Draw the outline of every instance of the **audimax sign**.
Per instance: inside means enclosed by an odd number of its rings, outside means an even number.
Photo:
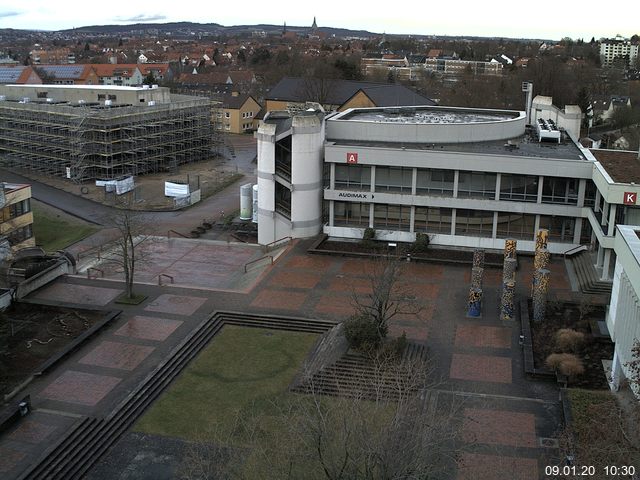
[[[360,199],[366,200],[374,197],[373,196],[373,195],[369,193],[351,192],[338,192],[337,196],[341,198],[345,198]]]

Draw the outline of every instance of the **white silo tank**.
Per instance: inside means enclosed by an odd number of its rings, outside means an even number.
[[[250,183],[240,186],[240,220],[252,220],[252,190],[253,184]]]
[[[252,189],[253,198],[252,207],[252,222],[254,223],[258,223],[258,186],[259,185],[255,184]]]

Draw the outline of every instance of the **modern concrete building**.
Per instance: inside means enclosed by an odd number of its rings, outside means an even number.
[[[622,380],[631,377],[629,362],[640,359],[632,357],[632,348],[635,342],[640,340],[640,226],[618,225],[614,245],[617,258],[613,280],[612,294],[607,316],[607,326],[615,346],[612,370],[611,386],[614,391],[618,389]],[[640,396],[640,385],[632,384],[635,393]]]
[[[7,166],[35,170],[47,175],[61,176],[76,181],[95,179],[112,179],[121,176],[173,170],[180,165],[210,158],[213,138],[211,100],[207,98],[170,94],[168,88],[152,86],[133,87],[96,85],[0,85],[0,162]]]
[[[582,148],[569,131],[558,127],[554,120],[537,118],[534,126],[527,126],[525,113],[517,111],[424,106],[391,108],[358,108],[326,116],[316,111],[292,116],[284,112],[270,113],[258,131],[259,243],[266,243],[285,236],[304,237],[323,232],[331,237],[346,239],[361,239],[366,228],[375,228],[377,240],[412,242],[418,232],[429,233],[432,244],[451,247],[502,249],[506,238],[517,238],[519,250],[534,252],[534,233],[540,228],[550,229],[549,250],[556,255],[585,244],[596,253],[594,260],[602,280],[610,280],[614,263],[615,224],[640,223],[637,198],[640,193],[640,163],[635,152],[614,153]]]
[[[14,252],[23,248],[35,246],[35,240],[32,227],[33,221],[33,216],[30,203],[31,197],[31,185],[19,184],[0,183],[0,239],[6,238]]]
[[[621,66],[629,67],[635,63],[638,57],[640,44],[631,42],[630,40],[617,35],[617,37],[613,39],[605,39],[600,41],[600,56],[602,65],[608,67],[613,66],[616,61],[621,62]]]

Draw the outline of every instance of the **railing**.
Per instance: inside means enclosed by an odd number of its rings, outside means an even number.
[[[566,258],[567,256],[577,252],[587,250],[587,247],[584,245],[579,245],[579,246],[571,248],[563,253],[563,258],[567,259]]]
[[[162,286],[162,278],[165,277],[169,279],[171,284],[175,283],[174,282],[174,277],[167,274],[159,274],[158,277],[158,285]]]
[[[267,244],[263,246],[263,251],[266,253],[272,248],[279,243],[286,240],[288,242],[292,241],[294,239],[290,236],[286,236],[274,241]]]
[[[87,278],[92,280],[91,271],[95,271],[99,273],[102,278],[104,277],[104,271],[101,269],[94,267],[89,267],[87,270]],[[92,278],[98,278],[96,277],[98,276],[94,277]]]
[[[259,258],[255,260],[249,262],[244,265],[244,271],[246,274],[248,270],[247,269],[248,266],[256,263],[267,258],[270,259],[270,263],[272,266],[274,262],[273,260],[273,256],[269,255],[265,255],[265,256]]]
[[[167,238],[170,239],[171,237],[171,233],[173,233],[183,238],[192,238],[188,236],[176,231],[172,229],[171,229],[169,230],[168,231]]]

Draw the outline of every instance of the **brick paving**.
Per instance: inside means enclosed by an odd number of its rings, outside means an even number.
[[[184,315],[192,315],[205,303],[206,299],[205,297],[197,297],[180,295],[166,294],[162,294],[143,309],[147,311]]]
[[[135,345],[117,342],[103,341],[86,355],[78,361],[83,364],[117,369],[132,370],[136,368],[154,349],[155,347]]]
[[[116,335],[150,340],[163,341],[167,339],[183,322],[179,320],[175,320],[137,315],[134,316],[115,332]]]
[[[511,347],[511,329],[506,327],[481,326],[475,325],[458,325],[456,329],[455,342],[455,347],[487,347],[507,349]]]
[[[493,410],[468,408],[464,411],[463,434],[464,440],[470,443],[493,444],[517,447],[536,448],[535,414],[527,413]]]
[[[94,406],[104,398],[122,379],[113,376],[101,375],[76,371],[67,370],[60,376],[46,387],[39,395],[45,398],[62,402],[66,402],[89,406]]]
[[[512,383],[512,365],[511,358],[486,355],[477,355],[453,353],[452,358],[450,372],[450,377],[453,379],[487,382]]]
[[[36,292],[32,297],[41,300],[90,304],[124,311],[114,324],[97,335],[60,365],[28,387],[35,409],[33,419],[26,419],[0,439],[0,470],[13,478],[54,439],[63,435],[75,419],[60,414],[41,420],[37,408],[61,410],[69,414],[104,416],[197,325],[214,310],[228,310],[324,318],[341,321],[353,313],[352,294],[364,295],[370,291],[368,273],[375,269],[375,262],[363,259],[308,255],[305,250],[311,242],[299,242],[285,252],[274,265],[247,280],[253,288],[235,292],[225,288],[234,282],[225,277],[242,276],[241,254],[232,255],[226,246],[218,245],[214,249],[173,240],[148,246],[157,267],[169,269],[177,260],[182,262],[176,271],[181,275],[189,275],[215,286],[206,291],[174,286],[138,285],[137,289],[149,298],[139,306],[114,305],[113,301],[123,290],[121,283],[75,277],[61,280]],[[410,284],[414,296],[408,299],[423,309],[416,315],[398,315],[390,322],[389,329],[392,336],[405,332],[409,340],[426,343],[444,383],[443,387],[462,397],[478,394],[482,401],[469,401],[460,417],[463,454],[457,472],[451,472],[451,478],[470,479],[516,478],[525,480],[538,478],[547,452],[538,448],[538,437],[553,437],[559,421],[556,389],[551,385],[531,382],[523,376],[521,350],[512,346],[517,344],[518,326],[502,325],[497,316],[500,270],[485,269],[485,296],[482,319],[468,319],[465,315],[470,267],[411,263],[402,265],[402,275]],[[517,287],[521,294],[527,292],[531,258],[521,258]],[[553,294],[571,296],[560,261],[551,269],[559,287]],[[153,275],[155,266],[146,266],[146,275]]]
[[[509,457],[470,453],[463,453],[458,464],[458,469],[457,480],[503,480],[507,479],[520,480],[534,480],[538,479],[538,464],[537,459],[517,457]]]

